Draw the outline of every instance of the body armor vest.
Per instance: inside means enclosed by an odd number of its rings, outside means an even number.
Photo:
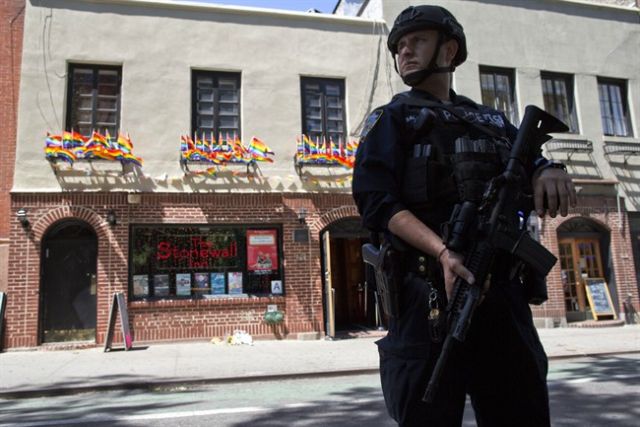
[[[509,156],[510,144],[506,137],[506,129],[494,126],[487,130],[486,126],[471,122],[466,117],[477,117],[478,108],[453,108],[436,102],[413,98],[407,95],[401,100],[406,106],[406,124],[413,129],[413,137],[406,148],[407,159],[402,187],[402,200],[414,214],[434,230],[439,230],[440,224],[448,220],[454,205],[463,201],[479,202],[490,180],[504,171]],[[497,111],[495,117],[501,117]]]

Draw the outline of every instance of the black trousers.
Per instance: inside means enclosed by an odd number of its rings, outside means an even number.
[[[402,294],[403,315],[391,321],[388,336],[379,341],[381,383],[388,412],[401,426],[461,426],[466,396],[470,396],[478,427],[507,427],[518,426],[545,427],[550,425],[546,378],[548,365],[547,359],[532,321],[531,311],[525,299],[521,281],[492,283],[490,290],[475,314],[465,342],[455,347],[444,374],[434,403],[428,405],[421,400],[441,348],[440,344],[431,343],[427,329],[428,291],[426,283],[418,277],[410,276],[405,281]]]

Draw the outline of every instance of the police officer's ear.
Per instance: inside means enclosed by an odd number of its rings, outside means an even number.
[[[447,66],[451,65],[457,53],[459,48],[459,43],[454,39],[452,38],[443,43],[440,50],[440,59],[444,62],[439,64],[439,65],[443,66]]]

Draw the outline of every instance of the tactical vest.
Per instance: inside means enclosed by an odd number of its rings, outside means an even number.
[[[402,190],[402,200],[413,213],[435,231],[439,230],[440,224],[448,220],[453,206],[462,201],[472,201],[477,202],[481,199],[490,180],[504,171],[508,158],[511,144],[506,137],[506,127],[489,126],[471,122],[468,117],[474,117],[480,111],[476,108],[459,109],[436,102],[401,94],[398,101],[404,103],[407,125],[414,131],[406,149],[406,160]]]

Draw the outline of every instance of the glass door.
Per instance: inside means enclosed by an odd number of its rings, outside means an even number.
[[[561,239],[559,242],[559,248],[561,268],[561,275],[564,293],[565,306],[566,312],[585,312],[589,310],[589,303],[585,293],[585,279],[592,278],[604,277],[603,273],[599,242],[597,239]]]

